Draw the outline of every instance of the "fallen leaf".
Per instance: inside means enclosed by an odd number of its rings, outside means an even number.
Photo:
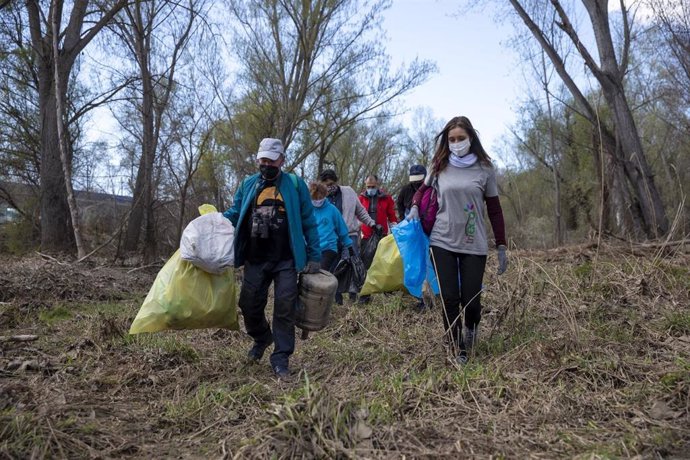
[[[676,418],[680,416],[682,412],[672,410],[665,401],[657,400],[652,406],[648,414],[653,418],[659,420],[663,420]]]
[[[372,436],[373,430],[364,422],[360,420],[355,424],[354,429],[354,434],[356,439],[361,440],[368,439]]]

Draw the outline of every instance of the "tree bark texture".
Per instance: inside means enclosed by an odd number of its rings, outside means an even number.
[[[620,64],[617,60],[608,19],[607,0],[582,0],[590,18],[601,63],[596,63],[575,30],[559,0],[549,0],[561,21],[556,24],[571,40],[588,68],[599,83],[613,117],[615,135],[611,134],[602,124],[599,116],[567,71],[564,62],[548,38],[524,8],[519,0],[509,0],[513,7],[553,63],[555,69],[573,96],[582,113],[600,133],[604,151],[613,157],[607,162],[608,169],[601,176],[608,184],[601,183],[603,197],[608,196],[604,187],[608,186],[614,200],[612,214],[621,233],[629,237],[660,237],[668,231],[668,222],[661,197],[654,183],[654,178],[645,156],[630,107],[625,97],[623,78],[627,67],[630,42],[630,33],[626,10],[622,11],[624,31],[623,49],[621,53]]]
[[[72,186],[71,156],[69,152],[70,148],[66,138],[64,117],[65,117],[61,88],[63,79],[60,70],[60,58],[58,42],[60,23],[60,19],[57,13],[60,10],[53,5],[51,19],[51,29],[54,71],[54,79],[56,106],[56,123],[58,139],[58,147],[60,154],[61,164],[61,168],[64,178],[71,221],[77,252],[78,259],[84,258],[86,252],[81,234],[79,210],[73,187]],[[56,2],[60,0],[53,0]]]
[[[42,4],[36,0],[26,0],[32,47],[34,52],[39,85],[39,98],[38,102],[41,121],[41,162],[40,166],[41,194],[41,251],[65,251],[72,252],[74,248],[74,236],[72,228],[65,181],[60,154],[56,102],[58,97],[63,101],[67,101],[67,89],[69,77],[77,56],[96,35],[124,6],[127,0],[118,0],[93,23],[86,33],[82,34],[82,27],[88,12],[90,0],[74,0],[66,28],[61,32],[62,46],[59,50],[60,59],[56,67],[53,60],[52,33],[47,25],[46,20],[55,14],[58,18],[62,17],[64,0],[55,0],[50,3],[51,12],[40,11]],[[55,94],[55,71],[60,76],[59,95]],[[71,170],[72,152],[70,148],[67,153],[67,169]]]
[[[157,3],[135,0],[133,4],[124,9],[128,16],[128,23],[121,24],[134,52],[142,83],[142,97],[139,109],[142,123],[142,147],[135,185],[133,206],[128,224],[124,246],[125,251],[136,251],[143,226],[144,232],[144,244],[142,253],[145,262],[152,260],[156,257],[157,245],[154,209],[156,194],[154,172],[163,115],[168,106],[175,79],[175,71],[181,51],[188,41],[197,12],[194,4],[190,1],[183,13],[179,9],[172,12],[178,14],[188,14],[186,21],[175,40],[169,60],[169,66],[162,75],[153,75],[151,63],[152,57],[152,41],[156,39],[152,32],[160,23],[160,8]]]
[[[55,102],[54,83],[51,77],[53,71],[41,69],[39,83],[39,107],[41,115],[41,166],[40,170],[41,190],[40,202],[41,222],[41,250],[45,252],[72,252],[75,247],[65,183],[59,149],[59,139],[57,131],[57,116]],[[50,63],[41,63],[41,67],[50,66]]]
[[[611,109],[620,150],[619,158],[625,171],[625,175],[633,189],[642,218],[644,232],[648,236],[654,238],[664,235],[668,230],[668,222],[662,200],[654,181],[654,176],[647,162],[630,105],[626,99],[623,80],[627,65],[629,41],[627,24],[623,51],[620,64],[616,56],[610,28],[609,26],[607,0],[583,0],[591,21],[600,57],[600,72],[595,72],[608,105]],[[623,11],[623,19],[627,18],[627,13]],[[629,202],[629,206],[636,206],[635,202]]]

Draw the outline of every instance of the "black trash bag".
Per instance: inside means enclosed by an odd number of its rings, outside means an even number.
[[[370,238],[363,240],[362,244],[361,253],[361,259],[364,264],[364,268],[368,270],[371,265],[375,255],[378,244],[382,237],[381,233],[374,230]]]
[[[350,288],[349,292],[354,293],[359,293],[365,281],[366,277],[366,269],[363,262],[360,257],[356,256],[351,257],[352,272]]]
[[[362,261],[358,256],[352,255],[349,260],[342,259],[338,262],[333,271],[333,273],[338,280],[338,292],[343,293],[358,293],[363,285],[366,278],[366,270]]]
[[[333,275],[337,277],[338,283],[338,287],[337,292],[348,292],[350,288],[352,282],[353,272],[353,266],[350,260],[340,259],[333,271]]]

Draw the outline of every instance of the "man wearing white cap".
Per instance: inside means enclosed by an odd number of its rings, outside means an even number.
[[[235,194],[233,205],[224,214],[235,226],[235,267],[244,266],[244,277],[239,302],[247,332],[255,341],[248,353],[250,361],[259,362],[267,347],[274,343],[274,350],[270,358],[271,365],[276,376],[280,379],[289,379],[289,357],[294,352],[295,338],[295,308],[298,295],[297,282],[298,272],[315,273],[319,271],[321,254],[318,231],[308,187],[300,177],[280,171],[285,158],[282,142],[278,139],[266,138],[261,141],[257,155],[257,161],[260,172],[244,179]],[[271,281],[274,285],[274,308],[272,330],[265,316],[268,292]]]

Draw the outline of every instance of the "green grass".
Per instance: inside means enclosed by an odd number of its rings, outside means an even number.
[[[202,383],[191,395],[184,397],[181,401],[170,400],[165,405],[164,415],[169,418],[179,423],[195,419],[203,418],[216,410],[226,411],[236,402],[232,395],[226,388],[209,386]]]
[[[271,397],[271,388],[265,384],[263,384],[256,382],[251,382],[249,383],[245,383],[234,389],[228,391],[228,395],[234,404],[253,404],[266,401]]]
[[[51,442],[50,433],[43,429],[42,425],[38,421],[31,413],[20,412],[13,409],[9,409],[0,412],[0,452],[4,452],[17,458],[21,458],[25,456],[27,452],[44,452],[48,449]]]
[[[666,332],[672,334],[670,335],[678,336],[690,334],[690,311],[679,311],[667,313],[664,318],[663,327]]]
[[[593,272],[593,265],[590,261],[586,261],[580,265],[576,266],[573,270],[574,275],[582,282],[589,282],[591,276]]]
[[[92,315],[102,314],[108,316],[134,316],[138,310],[139,304],[128,302],[113,302],[107,301],[105,302],[92,302],[75,304],[72,310],[81,314]]]
[[[121,340],[124,341],[125,346],[133,351],[145,350],[156,351],[161,351],[166,354],[179,357],[182,361],[191,363],[200,361],[200,357],[197,351],[194,347],[174,336],[162,334],[155,334],[144,333],[140,334],[123,336]]]
[[[677,368],[666,373],[661,377],[660,381],[667,391],[673,390],[677,388],[681,388],[684,386],[690,388],[690,361],[679,357],[674,363]]]
[[[67,320],[73,318],[73,311],[63,306],[55,306],[55,307],[47,309],[42,310],[39,314],[39,320],[49,326],[50,326],[58,322]]]

